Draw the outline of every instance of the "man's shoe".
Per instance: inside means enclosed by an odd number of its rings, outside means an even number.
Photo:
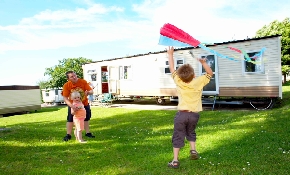
[[[94,134],[93,136],[92,133],[87,133],[84,135],[90,138],[95,138]]]
[[[71,135],[69,134],[67,134],[63,139],[63,141],[67,141],[71,139]]]

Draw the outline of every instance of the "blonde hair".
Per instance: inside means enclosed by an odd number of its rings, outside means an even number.
[[[75,98],[76,97],[80,97],[81,100],[81,96],[79,92],[77,91],[73,91],[71,94],[71,99]]]
[[[194,77],[195,73],[194,75],[194,70],[190,64],[185,64],[181,66],[177,69],[177,74],[183,82],[187,83],[191,82]]]

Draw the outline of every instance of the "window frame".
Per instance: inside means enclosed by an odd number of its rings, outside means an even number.
[[[260,58],[261,63],[259,65],[261,66],[261,70],[259,71],[251,72],[247,72],[246,69],[247,65],[246,67],[247,61],[244,59],[246,59],[244,54],[242,54],[242,73],[245,74],[265,74],[265,65],[263,55],[262,53],[259,58]],[[258,50],[249,50],[244,53],[250,54],[254,53],[254,55],[258,53],[260,53],[260,51]],[[255,68],[257,65],[258,64],[255,64]],[[254,63],[249,63],[252,64]]]
[[[97,81],[97,73],[96,69],[91,69],[87,71],[87,74],[89,81],[95,81],[93,82]]]
[[[108,71],[101,71],[101,82],[104,83],[108,83],[109,81],[109,76]]]
[[[121,65],[119,71],[120,71],[119,75],[119,79],[122,80],[132,80],[133,78],[133,66],[131,65]],[[127,67],[127,76],[125,79],[125,69],[123,68]]]
[[[212,69],[213,73],[213,75],[211,79],[210,80],[210,81],[214,81],[215,90],[205,90],[205,87],[203,87],[203,91],[202,94],[205,95],[214,95],[219,94],[219,84],[218,67],[218,56],[216,54],[206,53],[201,53],[203,54],[199,54],[199,58],[207,58],[209,56],[213,56],[214,60],[214,69]],[[198,75],[201,76],[207,73],[206,72],[206,71],[203,72],[204,67],[203,69],[202,63],[201,65],[199,62],[199,70]]]
[[[174,59],[174,65],[176,71],[180,66],[185,64],[184,61],[186,59],[182,58],[178,58]],[[171,74],[170,70],[169,69],[169,62],[167,59],[165,62],[164,73],[167,74]],[[182,61],[182,63],[179,63],[178,65],[178,61]],[[166,71],[167,70],[169,71]]]

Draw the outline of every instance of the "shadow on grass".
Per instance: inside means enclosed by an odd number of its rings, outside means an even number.
[[[65,127],[67,110],[62,108],[51,109],[47,108],[44,112],[30,114],[16,117],[25,117],[25,121],[7,125],[7,130],[0,131],[1,150],[0,155],[0,166],[3,174],[125,174],[227,174],[289,174],[288,166],[290,145],[289,144],[289,109],[281,110],[277,109],[259,112],[253,111],[207,111],[201,112],[201,116],[197,131],[198,136],[197,145],[201,158],[195,162],[188,159],[189,147],[187,143],[180,153],[181,166],[177,171],[167,168],[167,162],[172,159],[171,137],[173,128],[173,119],[176,111],[151,111],[103,108],[92,108],[93,117],[90,122],[91,131],[96,135],[96,139],[88,139],[88,144],[80,144],[74,141],[74,136],[70,142],[63,142],[62,139],[66,132]],[[12,117],[11,120],[17,120]]]
[[[58,111],[52,111],[55,113],[48,116],[38,117],[36,113],[18,117],[29,117],[29,119],[13,125],[8,124],[6,130],[0,131],[1,149],[0,158],[1,156],[0,166],[4,174],[17,174],[22,173],[21,169],[31,174],[36,173],[46,174],[47,173],[71,174],[80,173],[95,174],[99,169],[108,173],[108,168],[120,165],[121,162],[129,169],[123,172],[132,170],[129,159],[134,160],[133,152],[140,154],[141,161],[143,156],[143,152],[138,143],[142,141],[149,136],[153,138],[160,135],[152,130],[168,123],[160,117],[168,115],[162,111],[152,113],[148,112],[129,110],[117,110],[116,115],[112,115],[111,109],[103,109],[93,110],[94,117],[91,121],[92,132],[98,137],[95,139],[89,139],[88,144],[79,144],[73,140],[68,142],[63,142],[62,139],[65,133],[65,120],[60,120],[59,114],[65,119],[66,109]],[[166,139],[167,143],[162,145],[166,146],[171,143]],[[10,117],[10,120],[16,120],[15,117]],[[156,139],[156,145],[161,144]],[[97,114],[103,118],[97,118]],[[153,144],[150,145],[154,151]],[[144,126],[144,120],[147,123]],[[121,160],[122,157],[127,160]],[[159,154],[159,152],[153,151]]]

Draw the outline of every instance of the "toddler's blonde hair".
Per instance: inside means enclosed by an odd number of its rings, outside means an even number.
[[[76,97],[80,97],[81,100],[81,96],[79,92],[77,91],[73,91],[71,94],[71,99],[74,99]]]

